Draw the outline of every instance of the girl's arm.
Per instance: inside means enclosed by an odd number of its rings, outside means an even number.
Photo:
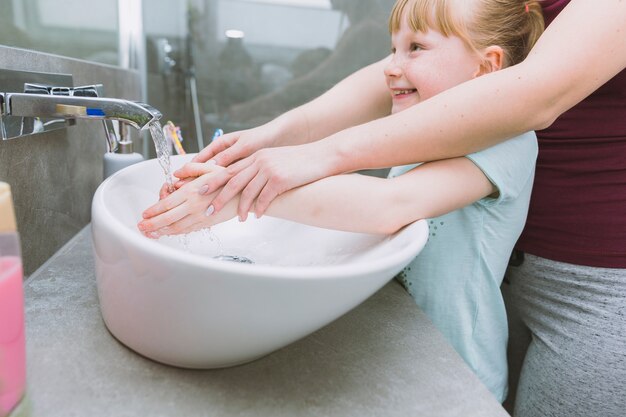
[[[479,168],[467,158],[462,157],[423,164],[396,178],[386,179],[354,174],[329,177],[290,191],[278,197],[267,210],[269,215],[321,227],[364,233],[389,234],[416,220],[438,216],[463,207],[493,193],[495,188]],[[214,225],[236,216],[238,198],[234,198],[217,214],[205,215],[209,199],[197,192],[204,183],[203,177],[214,175],[218,167],[208,167],[198,164],[196,173],[200,175],[200,170],[211,170],[211,172],[186,185],[148,210],[149,215],[137,227],[149,237],[157,237],[163,234],[173,234],[184,233]],[[151,212],[163,213],[152,217]]]
[[[268,215],[287,219],[315,226],[347,231],[382,234],[391,234],[408,224],[420,219],[436,217],[461,208],[496,192],[493,185],[473,162],[466,158],[461,157],[422,164],[401,176],[387,179],[355,174],[332,176],[292,190],[279,196],[267,210]]]

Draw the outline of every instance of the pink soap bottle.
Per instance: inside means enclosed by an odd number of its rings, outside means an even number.
[[[0,182],[0,417],[5,417],[15,408],[24,395],[26,382],[23,287],[23,274],[19,238],[17,231],[10,186],[4,182]]]

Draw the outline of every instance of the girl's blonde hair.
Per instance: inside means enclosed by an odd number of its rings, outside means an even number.
[[[389,22],[390,33],[398,31],[405,15],[411,30],[424,32],[431,28],[447,36],[456,36],[463,40],[469,48],[478,51],[490,46],[500,46],[504,52],[504,67],[519,63],[526,57],[544,29],[544,21],[541,7],[538,0],[397,0],[392,10]]]

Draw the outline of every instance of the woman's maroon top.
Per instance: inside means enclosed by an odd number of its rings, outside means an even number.
[[[539,150],[535,180],[526,227],[516,246],[519,250],[553,260],[581,265],[617,268],[626,268],[626,70],[624,70],[580,103],[562,115],[548,128],[538,132]],[[569,0],[543,0],[542,4],[547,25],[566,6]]]

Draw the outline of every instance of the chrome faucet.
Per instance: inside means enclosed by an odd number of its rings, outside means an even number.
[[[146,104],[127,100],[101,97],[102,93],[102,85],[95,85],[80,87],[57,87],[35,84],[26,84],[23,93],[0,93],[0,129],[2,139],[9,139],[45,131],[46,125],[58,123],[63,123],[68,120],[83,119],[102,120],[104,125],[108,152],[133,152],[125,125],[129,125],[141,130],[158,121],[162,115],[158,110]],[[113,119],[120,122],[117,134],[112,123]]]

